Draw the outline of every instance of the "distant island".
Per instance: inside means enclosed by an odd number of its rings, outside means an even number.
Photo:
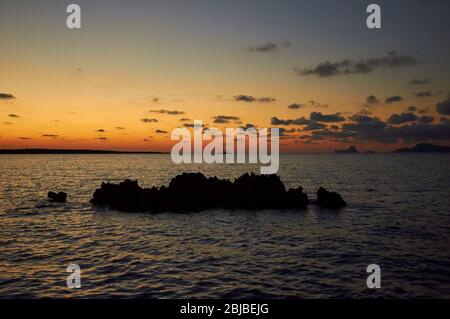
[[[354,145],[350,146],[348,149],[338,150],[337,149],[333,152],[337,154],[344,153],[360,153]]]
[[[445,153],[450,152],[450,147],[431,144],[425,143],[421,143],[411,148],[401,148],[394,151],[392,152],[395,153]]]
[[[142,152],[136,151],[122,151],[100,150],[90,150],[68,149],[0,149],[0,154],[167,154],[166,152],[140,151]]]

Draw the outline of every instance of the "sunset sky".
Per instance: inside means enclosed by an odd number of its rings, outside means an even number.
[[[210,127],[237,127],[249,124],[259,127],[279,127],[283,129],[281,150],[288,152],[325,152],[355,144],[361,150],[387,151],[406,145],[427,142],[450,145],[450,2],[443,0],[377,1],[266,1],[262,0],[192,1],[183,0],[137,1],[41,1],[1,0],[0,5],[0,148],[53,148],[168,151],[173,143],[170,139],[172,129],[201,120]],[[374,2],[382,8],[382,29],[369,31],[366,26],[366,6]],[[71,3],[80,4],[82,12],[82,29],[75,30],[66,28],[66,6]]]

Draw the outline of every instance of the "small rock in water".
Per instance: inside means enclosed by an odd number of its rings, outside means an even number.
[[[58,193],[51,191],[48,192],[48,199],[49,197],[50,201],[57,202],[65,202],[67,198],[67,193],[63,192],[58,192]]]
[[[328,191],[324,188],[320,187],[317,192],[317,199],[316,204],[321,207],[326,208],[338,209],[341,208],[345,207],[347,204],[342,198],[340,194],[333,192]]]

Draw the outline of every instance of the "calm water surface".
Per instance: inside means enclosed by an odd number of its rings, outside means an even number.
[[[248,297],[263,298],[419,297],[450,297],[450,156],[445,154],[333,155],[285,155],[281,157],[280,176],[288,187],[302,186],[312,199],[319,185],[340,192],[350,205],[341,211],[322,210],[311,206],[305,211],[231,211],[217,210],[188,214],[162,214],[124,213],[92,207],[89,201],[94,190],[104,181],[118,182],[126,178],[138,179],[142,187],[167,184],[173,176],[184,171],[200,171],[210,176],[233,178],[250,171],[259,172],[259,167],[250,165],[174,165],[168,155],[0,155],[0,297],[69,297],[236,298]],[[375,291],[366,289],[366,266],[372,263],[380,264],[382,272],[382,288]],[[71,263],[79,263],[82,273],[82,289],[71,290],[66,287],[66,267]],[[68,202],[64,204],[49,203],[45,198],[49,190],[68,191]]]

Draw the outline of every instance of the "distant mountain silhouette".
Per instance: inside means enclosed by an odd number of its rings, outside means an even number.
[[[347,149],[339,150],[335,150],[334,153],[360,153],[353,144],[352,146],[351,146]]]
[[[148,152],[142,152],[134,151],[130,152],[124,151],[99,150],[88,150],[66,149],[5,149],[1,150],[0,148],[0,154],[164,154],[164,152],[154,152],[150,151]]]
[[[450,152],[450,147],[437,145],[426,143],[421,143],[411,148],[401,148],[394,151],[392,152],[395,153],[441,153]]]

